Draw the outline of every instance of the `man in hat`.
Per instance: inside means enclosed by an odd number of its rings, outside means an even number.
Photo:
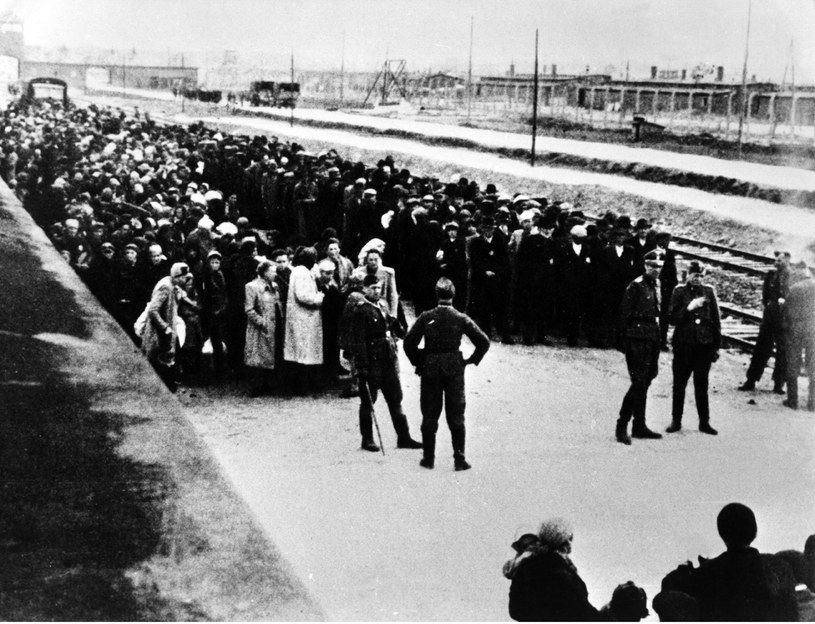
[[[802,260],[794,266],[793,280],[797,280],[789,289],[784,307],[786,323],[787,398],[782,404],[793,409],[798,409],[798,382],[802,361],[802,351],[804,352],[808,379],[808,411],[815,411],[815,281],[810,270]],[[800,274],[801,279],[797,279]]]
[[[647,219],[641,218],[636,221],[634,234],[628,242],[634,251],[634,266],[635,274],[641,274],[644,269],[644,255],[655,248],[655,241],[651,235],[651,224]]]
[[[444,225],[444,230],[446,238],[442,244],[438,255],[440,276],[450,279],[456,289],[453,303],[454,308],[463,312],[466,306],[467,296],[466,290],[467,282],[467,271],[466,242],[464,237],[460,236],[460,227],[457,222],[452,221]]]
[[[555,225],[554,220],[539,216],[533,216],[533,226],[529,234],[520,241],[515,262],[514,300],[515,306],[516,320],[520,325],[522,340],[525,345],[541,344],[549,346],[551,342],[547,336],[552,318],[552,302],[555,296],[554,283],[554,265],[557,247],[551,236]]]
[[[632,437],[646,439],[660,439],[662,434],[651,431],[646,424],[647,390],[658,372],[659,344],[659,327],[658,323],[660,304],[658,276],[663,264],[662,256],[657,250],[653,250],[644,257],[645,272],[630,283],[625,292],[620,307],[620,335],[631,383],[622,403],[616,428],[616,440],[623,444],[630,445]],[[628,422],[633,418],[631,438],[627,433]]]
[[[563,244],[556,259],[556,264],[560,288],[561,306],[565,319],[568,345],[573,347],[578,345],[578,337],[588,312],[590,291],[593,272],[593,266],[591,262],[591,251],[586,241],[588,233],[584,225],[576,224],[569,229],[570,240]]]
[[[692,261],[688,269],[686,283],[675,288],[671,301],[671,321],[675,326],[673,337],[673,387],[672,422],[666,431],[670,433],[678,432],[681,428],[686,385],[692,373],[696,406],[699,419],[699,432],[717,436],[717,432],[710,424],[708,389],[708,379],[711,366],[719,357],[718,349],[721,343],[721,325],[719,308],[715,290],[710,286],[702,284],[703,270],[699,262]]]
[[[619,307],[626,289],[636,275],[633,268],[634,262],[634,252],[626,243],[628,236],[625,230],[617,228],[611,231],[611,244],[600,248],[595,253],[596,288],[594,290],[598,339],[604,343],[613,343],[613,336],[619,313]]]
[[[507,317],[507,301],[510,270],[506,239],[500,232],[496,232],[496,222],[494,217],[482,216],[479,226],[479,235],[469,242],[469,256],[471,283],[471,303],[475,318],[481,329],[489,336],[494,325],[506,345],[515,343],[509,332]]]
[[[434,466],[436,433],[443,403],[451,434],[455,471],[462,471],[471,468],[465,457],[465,386],[464,371],[467,364],[479,365],[490,346],[489,338],[467,315],[454,309],[452,305],[456,288],[448,278],[440,278],[435,285],[438,306],[421,314],[405,336],[404,345],[405,352],[421,377],[421,393],[423,456],[420,465],[431,470]],[[460,351],[461,339],[465,334],[475,347],[473,354],[465,360]],[[418,349],[423,338],[424,349]]]
[[[388,307],[381,299],[381,282],[376,274],[366,274],[363,280],[364,299],[357,301],[351,313],[348,347],[355,365],[360,388],[359,424],[363,450],[376,452],[380,450],[373,437],[373,407],[380,389],[386,401],[397,437],[397,447],[407,449],[422,449],[422,444],[411,438],[407,418],[402,409],[402,388],[400,382],[396,339],[395,334],[396,318],[390,314]]]
[[[764,310],[758,336],[747,372],[745,382],[737,389],[741,391],[752,391],[762,376],[769,359],[775,349],[775,364],[772,377],[774,382],[773,392],[784,395],[784,385],[786,377],[786,363],[783,326],[783,308],[790,288],[790,264],[791,254],[787,251],[775,251],[775,268],[766,274],[763,284],[763,300]]]

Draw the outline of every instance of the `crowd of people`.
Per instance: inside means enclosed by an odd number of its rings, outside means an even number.
[[[740,503],[729,503],[722,508],[717,517],[717,530],[727,550],[711,560],[700,556],[697,568],[688,560],[663,577],[660,592],[653,598],[652,607],[662,621],[812,621],[815,609],[815,535],[808,536],[802,551],[792,549],[773,554],[761,553],[751,545],[758,533],[756,517],[750,508]],[[504,576],[510,580],[509,615],[516,621],[639,621],[649,615],[646,592],[631,581],[618,585],[608,603],[599,610],[590,603],[587,587],[570,557],[574,536],[570,523],[560,518],[553,518],[542,523],[537,533],[525,533],[511,545],[516,554],[503,565]]]
[[[312,154],[297,144],[271,137],[225,134],[202,125],[157,125],[148,114],[96,107],[66,109],[49,104],[23,109],[12,104],[2,115],[0,173],[105,306],[146,353],[171,388],[182,379],[252,378],[250,393],[259,394],[274,388],[301,393],[352,369],[341,346],[344,305],[366,275],[378,275],[388,311],[407,329],[402,301],[411,301],[416,315],[435,307],[435,281],[443,276],[454,284],[454,309],[468,313],[487,336],[510,343],[550,345],[561,338],[569,346],[615,347],[625,352],[632,385],[621,408],[616,438],[630,444],[626,426],[633,419],[632,437],[660,437],[644,423],[647,388],[656,373],[659,351],[668,351],[669,325],[675,324],[673,432],[680,429],[686,383],[693,376],[701,430],[712,434],[707,405],[707,376],[721,340],[716,293],[695,278],[681,285],[669,231],[657,231],[648,220],[610,211],[594,219],[568,203],[517,193],[513,195],[459,176],[446,183],[432,177],[417,177],[387,156],[373,167],[343,159],[334,149]],[[752,390],[775,347],[775,392],[789,388],[788,406],[797,407],[797,377],[802,352],[815,349],[815,335],[806,329],[815,307],[811,288],[801,293],[801,306],[784,305],[794,281],[813,282],[805,265],[791,265],[788,252],[777,252],[778,263],[765,282],[765,320],[743,390]],[[705,269],[693,263],[686,276],[701,276]],[[353,379],[342,391],[348,397],[357,391]],[[810,383],[810,409],[815,409],[815,383]],[[805,359],[812,378],[814,357]],[[802,318],[796,326],[787,310]],[[674,294],[695,296],[678,302]]]
[[[248,377],[251,393],[312,391],[324,379],[345,380],[344,396],[359,394],[362,449],[379,452],[372,430],[373,404],[381,391],[387,403],[400,448],[423,449],[422,467],[434,468],[436,431],[444,402],[451,432],[455,470],[470,469],[464,455],[464,366],[481,361],[492,339],[550,346],[554,340],[625,351],[631,382],[617,421],[616,440],[631,445],[627,424],[633,419],[632,438],[659,438],[645,423],[646,396],[661,352],[668,350],[669,325],[673,325],[673,433],[681,428],[686,384],[693,375],[700,430],[713,436],[707,399],[707,377],[722,340],[716,291],[700,282],[705,269],[694,261],[680,281],[670,233],[612,210],[593,220],[568,203],[518,193],[510,195],[459,176],[446,183],[431,177],[416,177],[387,157],[371,167],[344,159],[334,150],[311,154],[299,145],[264,136],[228,135],[201,125],[157,125],[149,115],[96,106],[64,109],[57,104],[23,108],[13,105],[2,113],[0,173],[106,308],[142,350],[171,389],[185,377],[201,382]],[[515,620],[638,619],[647,615],[644,592],[632,583],[621,585],[604,611],[593,608],[569,555],[572,536],[565,524],[554,520],[512,545],[518,554],[504,569],[511,582],[510,613]],[[745,614],[749,606],[773,618],[793,615],[788,595],[755,576],[765,563],[749,545],[756,534],[746,528],[753,513],[729,506],[720,513],[720,532],[729,552],[685,574],[675,586],[666,580],[659,602],[673,618],[681,608],[702,619]],[[810,372],[810,409],[815,409],[815,284],[805,265],[789,266],[789,254],[779,251],[776,269],[765,280],[765,319],[743,390],[753,390],[775,345],[776,353],[775,391],[788,387],[787,406],[797,407],[797,379],[803,349]],[[422,376],[422,443],[412,439],[402,405],[395,337],[405,337],[405,352]],[[473,342],[476,351],[465,361],[458,349],[463,335]],[[417,320],[409,332],[403,301],[411,301]]]
[[[278,299],[277,363],[324,364],[332,373],[338,370],[335,339],[339,317],[353,272],[378,271],[385,280],[383,296],[402,319],[401,300],[411,300],[417,315],[434,306],[434,286],[439,276],[450,278],[456,288],[455,308],[469,312],[485,332],[508,342],[549,344],[553,335],[562,333],[569,345],[614,346],[617,311],[626,285],[643,270],[645,253],[659,246],[670,258],[661,275],[661,287],[668,295],[677,280],[667,232],[654,232],[647,221],[609,212],[595,222],[569,204],[519,193],[514,196],[460,177],[448,182],[413,176],[387,156],[374,167],[342,159],[334,150],[311,155],[298,145],[263,136],[227,135],[194,123],[190,127],[156,125],[148,115],[94,107],[66,110],[56,107],[22,110],[13,106],[4,112],[2,175],[98,297],[135,339],[133,327],[161,279],[170,276],[172,264],[185,263],[192,277],[182,283],[186,296],[178,300],[178,313],[187,326],[181,353],[183,368],[195,373],[201,349],[212,350],[215,373],[243,372],[247,321],[245,285],[257,278],[257,257],[275,263],[270,289]],[[317,251],[306,267],[316,279],[312,294],[301,300],[303,247]],[[667,345],[668,307],[661,310],[660,339]],[[288,307],[290,279],[295,287],[294,307]],[[326,349],[315,349],[321,328]],[[301,325],[303,318],[311,318],[313,330]],[[313,265],[325,259],[324,274]],[[309,343],[295,349],[293,340]],[[322,329],[313,319],[322,315]],[[299,322],[287,323],[286,313]]]

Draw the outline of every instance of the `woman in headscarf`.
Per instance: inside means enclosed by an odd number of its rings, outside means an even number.
[[[595,621],[600,619],[600,613],[589,603],[587,588],[570,558],[573,536],[571,528],[564,520],[557,518],[543,522],[536,536],[527,534],[513,544],[518,556],[504,564],[504,575],[511,580],[509,596],[509,614],[515,621]]]
[[[244,364],[253,370],[253,381],[250,393],[253,397],[260,395],[269,383],[270,372],[276,368],[275,354],[276,350],[277,320],[280,313],[280,305],[277,286],[275,282],[275,264],[266,259],[257,265],[257,277],[245,285],[244,309],[247,319],[244,358]]]

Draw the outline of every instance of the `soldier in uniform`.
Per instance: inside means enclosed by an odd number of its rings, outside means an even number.
[[[391,330],[396,326],[396,320],[389,312],[388,306],[381,298],[382,285],[377,275],[369,274],[364,277],[363,286],[364,299],[357,302],[351,317],[351,334],[348,345],[355,365],[360,387],[360,398],[359,421],[362,440],[361,449],[373,452],[381,450],[374,442],[372,427],[373,404],[380,389],[386,401],[397,436],[397,448],[420,449],[423,444],[411,438],[407,419],[402,410],[402,391],[399,374],[396,339]]]
[[[708,379],[711,366],[719,357],[718,351],[721,341],[721,325],[719,308],[715,290],[710,286],[702,284],[703,269],[698,262],[692,261],[689,266],[686,283],[675,288],[671,301],[671,321],[675,326],[673,337],[673,389],[672,422],[666,431],[671,434],[680,430],[683,412],[686,386],[692,372],[696,405],[699,420],[699,432],[717,436],[717,431],[709,424]]]
[[[657,250],[653,250],[644,255],[645,272],[630,283],[625,292],[620,307],[620,333],[631,383],[622,403],[616,428],[616,441],[627,445],[631,445],[631,438],[657,439],[662,438],[661,434],[651,431],[646,425],[645,419],[648,388],[658,372],[658,361],[660,350],[659,318],[660,296],[658,277],[663,265],[662,254]],[[628,422],[634,417],[631,437],[627,433]]]
[[[783,308],[790,286],[790,273],[789,269],[791,254],[786,251],[775,251],[775,269],[768,272],[763,283],[763,298],[764,310],[757,340],[744,383],[737,389],[741,391],[755,391],[755,385],[760,379],[769,359],[773,354],[773,346],[775,346],[775,365],[773,373],[774,389],[775,394],[783,394],[786,374],[786,364],[783,328]]]
[[[443,403],[451,433],[455,471],[467,470],[471,467],[465,458],[465,384],[464,371],[467,364],[478,365],[489,348],[490,342],[488,337],[470,317],[454,308],[455,287],[449,279],[440,277],[435,286],[438,306],[421,314],[405,336],[404,351],[421,376],[421,393],[423,456],[420,465],[431,470],[434,466],[436,433]],[[459,350],[462,335],[467,335],[475,347],[473,354],[465,360]],[[425,349],[419,350],[419,344],[424,337]]]

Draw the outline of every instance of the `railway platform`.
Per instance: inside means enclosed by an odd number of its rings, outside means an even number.
[[[319,620],[324,618],[321,608],[296,577],[266,533],[262,532],[172,395],[163,386],[142,355],[66,264],[4,183],[0,182],[0,371],[0,539],[4,559],[0,572],[0,619],[13,621],[260,620]]]

